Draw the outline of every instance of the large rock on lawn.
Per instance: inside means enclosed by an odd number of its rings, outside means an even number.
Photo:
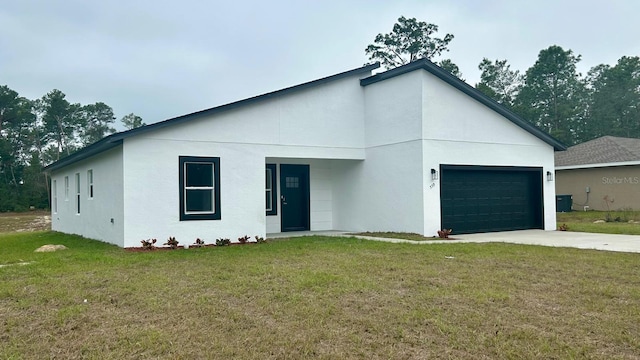
[[[35,250],[34,252],[54,252],[59,250],[63,250],[67,249],[67,247],[63,245],[58,245],[46,244],[48,245],[44,245]]]

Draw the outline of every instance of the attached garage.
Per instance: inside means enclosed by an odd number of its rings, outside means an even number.
[[[499,167],[442,165],[441,170],[441,196],[442,228],[453,229],[454,234],[500,231],[531,229],[544,229],[543,223],[542,168],[532,167]]]

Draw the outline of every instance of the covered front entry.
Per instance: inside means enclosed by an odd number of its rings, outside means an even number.
[[[543,221],[542,169],[530,167],[497,167],[441,165],[441,200],[442,228],[453,229],[453,234],[457,234],[530,229],[543,229]]]
[[[309,165],[280,164],[280,195],[281,217],[281,231],[306,231],[310,230],[310,200]]]

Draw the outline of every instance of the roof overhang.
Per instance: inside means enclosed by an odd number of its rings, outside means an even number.
[[[585,169],[598,168],[612,167],[631,166],[635,166],[640,165],[640,161],[629,161],[625,162],[620,162],[604,163],[590,164],[572,165],[556,166],[555,169],[556,171],[561,170]]]
[[[117,137],[111,138],[111,136],[99,141],[72,154],[43,168],[43,172],[49,173],[66,166],[116,147],[122,144],[122,139]]]

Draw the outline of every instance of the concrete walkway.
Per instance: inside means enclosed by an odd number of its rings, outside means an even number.
[[[634,235],[603,234],[559,231],[527,230],[515,231],[457,235],[452,236],[457,240],[414,241],[403,239],[383,238],[355,235],[349,232],[341,231],[287,232],[288,233],[267,234],[270,239],[279,238],[316,235],[323,236],[340,236],[353,237],[370,240],[397,243],[407,243],[424,245],[438,243],[480,243],[497,242],[558,247],[570,247],[582,249],[591,249],[611,251],[640,253],[640,236]]]

